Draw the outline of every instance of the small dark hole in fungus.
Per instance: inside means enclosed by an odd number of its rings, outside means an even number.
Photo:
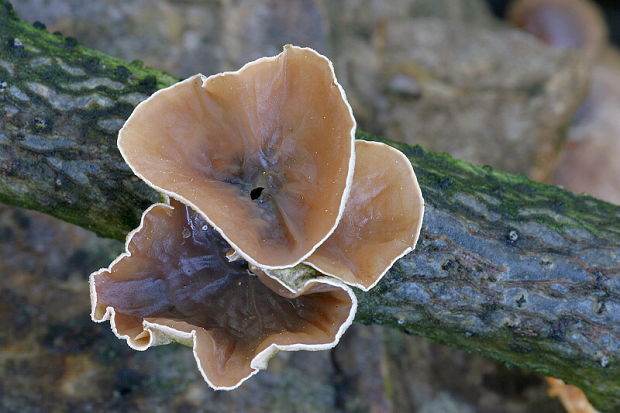
[[[254,200],[258,199],[261,195],[264,189],[263,187],[256,187],[250,191],[250,197],[253,201]]]

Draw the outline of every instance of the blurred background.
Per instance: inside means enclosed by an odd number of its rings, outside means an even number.
[[[473,0],[14,0],[13,5],[24,21],[44,23],[49,30],[77,38],[81,44],[130,61],[137,59],[182,78],[199,72],[207,75],[236,68],[258,57],[277,54],[286,43],[313,47],[333,60],[339,81],[343,84],[362,130],[516,173],[620,203],[620,60],[611,42],[620,42],[620,3],[614,0],[593,3],[582,0],[519,1]],[[461,413],[564,412],[561,402],[549,396],[545,379],[465,352],[377,326],[353,325],[334,351],[279,353],[265,370],[233,392],[214,392],[202,381],[190,350],[175,344],[137,353],[113,336],[108,324],[94,325],[89,318],[88,273],[108,264],[122,249],[122,245],[44,215],[0,204],[0,412],[222,412],[386,412]]]

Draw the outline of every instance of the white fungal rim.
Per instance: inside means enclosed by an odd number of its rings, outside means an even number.
[[[97,295],[95,281],[95,277],[104,272],[111,272],[112,267],[124,258],[131,257],[129,245],[134,236],[143,228],[146,215],[153,209],[160,206],[173,210],[173,206],[168,203],[155,203],[143,212],[139,226],[128,234],[125,243],[125,252],[121,253],[109,266],[94,272],[89,276],[89,281],[91,308],[91,320],[97,323],[102,323],[109,320],[112,331],[118,339],[125,340],[130,348],[140,351],[144,351],[153,346],[168,344],[174,340],[186,345],[191,346],[198,369],[206,383],[215,390],[233,390],[239,386],[262,369],[266,369],[269,361],[278,351],[298,351],[302,350],[315,351],[330,349],[337,345],[341,337],[352,323],[357,310],[357,299],[353,291],[341,281],[329,278],[311,279],[305,282],[300,290],[296,291],[287,286],[274,277],[266,273],[269,277],[274,279],[290,291],[294,293],[302,292],[308,288],[314,283],[322,283],[332,285],[342,289],[347,292],[351,300],[351,306],[348,316],[338,329],[333,341],[322,344],[301,344],[281,345],[273,343],[253,357],[250,363],[251,372],[233,386],[217,386],[211,381],[202,367],[197,351],[196,329],[192,329],[189,333],[167,326],[143,320],[143,332],[132,338],[128,335],[119,333],[115,321],[116,310],[111,306],[107,306],[105,312],[101,317],[97,317],[95,313],[97,305]],[[148,334],[149,339],[146,344],[139,344],[138,339],[143,338],[143,334]]]
[[[337,81],[333,64],[330,60],[313,49],[308,47],[301,47],[290,45],[285,45],[282,52],[275,56],[263,57],[247,63],[235,71],[228,71],[212,75],[207,77],[201,74],[197,74],[166,88],[158,90],[148,98],[138,104],[123,126],[119,131],[117,142],[117,146],[123,158],[135,175],[156,190],[180,201],[190,206],[204,218],[231,246],[238,254],[251,264],[264,269],[283,269],[292,267],[304,261],[334,232],[342,216],[351,188],[355,164],[355,133],[357,125],[354,115],[343,88]],[[129,161],[121,145],[121,140],[125,127],[140,107],[155,98],[158,94],[179,86],[187,82],[191,82],[198,77],[202,80],[203,87],[209,80],[228,75],[239,75],[247,69],[260,63],[274,61],[284,54],[288,48],[291,48],[308,51],[327,62],[332,78],[333,83],[337,86],[341,97],[347,109],[353,124],[350,131],[351,148],[347,176],[336,219],[332,227],[321,240],[316,243],[306,254],[289,264],[276,266],[271,266],[260,263],[246,253],[237,245],[202,211],[192,202],[176,193],[157,186],[136,170]]]
[[[307,265],[324,274],[337,279],[347,284],[367,292],[377,285],[394,264],[395,262],[415,249],[421,232],[425,208],[424,200],[420,186],[411,163],[407,156],[399,150],[381,142],[358,140],[355,142],[362,142],[365,144],[383,147],[388,149],[403,160],[408,167],[407,169],[414,184],[414,190],[417,194],[420,200],[420,204],[415,204],[420,206],[419,220],[416,223],[416,230],[414,234],[413,244],[405,248],[386,266],[373,283],[368,286],[364,286],[363,284],[346,281],[334,274],[321,268],[317,265],[308,261],[304,261],[303,264]]]

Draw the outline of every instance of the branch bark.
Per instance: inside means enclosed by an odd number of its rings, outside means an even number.
[[[428,206],[421,239],[416,251],[398,261],[384,280],[371,293],[359,293],[360,304],[357,322],[387,325],[513,365],[561,378],[582,388],[598,408],[604,411],[620,411],[620,207],[485,167],[479,167],[415,147],[388,141],[360,132],[358,138],[383,141],[403,151],[414,165]],[[84,227],[106,237],[121,239],[137,224],[142,210],[161,197],[133,176],[116,149],[116,133],[135,105],[157,89],[172,84],[178,79],[135,62],[129,63],[77,45],[75,40],[52,34],[20,21],[7,1],[0,0],[0,201],[41,211]]]

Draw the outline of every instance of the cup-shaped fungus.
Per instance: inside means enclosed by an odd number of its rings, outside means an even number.
[[[354,176],[351,191],[342,217],[335,231],[305,262],[324,274],[331,275],[349,284],[367,291],[379,281],[397,259],[408,253],[414,248],[420,233],[424,209],[422,194],[410,162],[403,153],[387,145],[377,142],[356,141],[356,159]]]
[[[110,321],[113,332],[137,350],[175,341],[192,346],[198,367],[208,384],[217,389],[233,389],[265,365],[276,350],[326,349],[334,346],[352,321],[357,307],[355,295],[345,283],[367,290],[374,286],[397,259],[413,249],[419,235],[424,207],[421,192],[411,165],[402,153],[384,144],[354,140],[355,120],[329,60],[310,49],[287,46],[280,55],[251,62],[239,70],[206,78],[199,74],[155,94],[137,107],[119,133],[118,148],[134,172],[151,186],[172,198],[167,203],[155,204],[144,212],[140,226],[127,237],[126,251],[108,267],[90,275],[92,320]]]
[[[283,268],[297,264],[310,255],[335,229],[344,208],[353,174],[355,121],[343,90],[337,83],[331,61],[311,49],[286,46],[281,54],[249,63],[236,72],[229,72],[207,77],[197,75],[156,93],[136,108],[119,134],[118,145],[123,157],[137,175],[154,188],[191,206],[203,216],[246,261],[264,268]]]
[[[518,0],[513,3],[508,14],[509,21],[514,25],[535,36],[544,42],[554,47],[568,49],[579,49],[584,50],[593,55],[598,54],[606,41],[606,28],[601,12],[587,0]]]
[[[199,369],[207,383],[215,389],[233,389],[266,365],[271,355],[279,350],[325,349],[333,347],[352,321],[356,308],[356,297],[349,288],[337,280],[324,277],[308,279],[293,286],[282,284],[261,274],[260,278],[248,271],[248,262],[241,260],[229,261],[225,255],[231,248],[202,216],[180,202],[171,200],[169,204],[155,204],[144,212],[140,226],[128,235],[125,252],[107,268],[93,273],[90,278],[92,319],[97,322],[110,321],[113,332],[120,338],[126,339],[130,347],[139,350],[175,341],[191,346]]]

